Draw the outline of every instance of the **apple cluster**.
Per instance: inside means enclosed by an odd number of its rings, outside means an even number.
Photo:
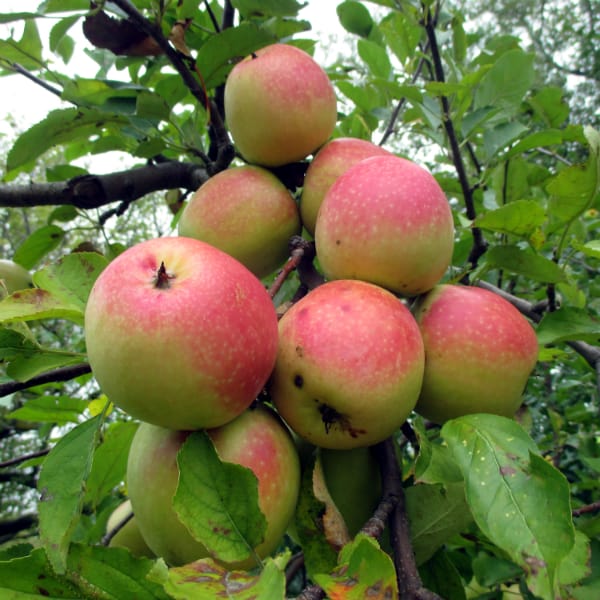
[[[333,137],[337,114],[336,96],[327,74],[307,53],[292,45],[272,44],[236,64],[226,82],[224,99],[226,122],[244,164],[219,172],[194,193],[180,215],[178,236],[149,240],[126,250],[109,265],[96,281],[86,308],[85,323],[88,357],[97,381],[110,400],[141,423],[131,446],[127,477],[128,492],[142,536],[151,550],[174,566],[204,557],[209,553],[186,529],[171,506],[178,479],[177,452],[192,430],[206,430],[222,460],[247,466],[258,477],[259,505],[267,520],[267,534],[255,551],[261,558],[276,549],[294,513],[300,482],[300,464],[293,436],[326,452],[367,448],[392,435],[414,411],[437,423],[468,413],[485,412],[513,416],[537,358],[537,339],[531,326],[511,304],[493,293],[474,287],[441,283],[451,263],[454,243],[453,217],[446,196],[430,171],[364,140]],[[318,265],[326,280],[292,305],[279,320],[272,300],[260,279],[275,272],[287,258],[289,238],[302,232],[314,238]],[[298,203],[272,169],[311,157]],[[256,406],[255,400],[264,389],[270,402]]]

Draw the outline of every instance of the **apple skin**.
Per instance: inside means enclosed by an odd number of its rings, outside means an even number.
[[[388,151],[367,140],[343,137],[334,139],[326,143],[317,153],[307,169],[300,202],[300,212],[303,225],[310,234],[314,235],[317,216],[321,204],[326,193],[339,176],[359,161],[375,155],[391,155]]]
[[[534,329],[515,307],[493,292],[475,287],[445,284],[437,286],[415,304],[414,313],[421,330],[425,346],[426,362],[422,391],[415,410],[429,420],[441,424],[450,419],[472,413],[492,413],[512,418],[520,405],[524,388],[537,360],[538,344]]]
[[[259,506],[267,521],[265,539],[255,550],[262,559],[276,550],[294,514],[300,488],[300,464],[298,454],[290,433],[274,411],[263,406],[247,410],[229,424],[207,431],[222,461],[240,464],[252,470],[258,479]],[[176,458],[180,447],[190,432],[174,431],[142,423],[135,435],[130,449],[127,472],[127,486],[138,524],[150,548],[170,565],[177,566],[208,557],[208,552],[202,544],[194,539],[178,518],[172,506],[172,499],[176,490],[179,474]],[[245,561],[226,565],[231,568],[248,569],[256,566],[254,558]]]
[[[32,286],[32,277],[29,271],[19,264],[11,260],[5,259],[0,259],[0,280],[3,280],[9,295],[16,291],[28,288]]]
[[[226,252],[238,260],[259,278],[267,276],[280,266],[289,255],[288,244],[290,237],[300,233],[301,227],[298,209],[295,201],[281,181],[272,173],[260,167],[247,165],[221,171],[212,177],[195,192],[181,214],[178,226],[180,235],[202,240]]]
[[[414,407],[420,390],[424,365],[423,344],[416,321],[401,301],[383,288],[361,281],[340,280],[326,283],[312,290],[285,313],[279,323],[279,349],[276,364],[267,390],[279,413],[295,433],[316,446],[335,449],[347,449],[375,444],[390,436],[405,420]]]
[[[426,292],[440,281],[451,261],[454,241],[453,217],[445,195],[433,176],[426,170],[411,161],[391,155],[370,157],[357,163],[338,178],[326,194],[317,217],[315,236],[317,254],[324,273],[328,279],[359,279],[379,285],[404,296],[413,296]]]
[[[240,263],[225,253],[201,241],[183,237],[168,237],[146,241],[129,248],[110,263],[95,282],[87,303],[85,315],[85,335],[89,362],[100,387],[113,403],[137,419],[173,429],[196,429],[219,426],[233,419],[249,406],[266,383],[275,361],[277,346],[277,318],[274,305],[260,281]],[[161,262],[165,265],[168,279],[164,289],[156,284]]]
[[[226,122],[238,150],[248,162],[270,167],[283,165],[304,159],[327,141],[333,132],[337,117],[337,102],[334,89],[326,73],[310,55],[297,47],[278,43],[262,48],[235,65],[225,82],[224,99]]]
[[[135,516],[133,516],[125,524],[111,539],[109,543],[109,547],[122,547],[127,548],[134,556],[152,558],[155,556],[146,543],[140,532]],[[132,512],[131,501],[128,499],[121,503],[111,514],[107,522],[107,533],[113,529]]]
[[[382,497],[382,487],[379,466],[370,447],[346,450],[334,450],[321,448],[319,455],[326,485],[333,501],[343,517],[350,535],[353,538],[373,515]]]

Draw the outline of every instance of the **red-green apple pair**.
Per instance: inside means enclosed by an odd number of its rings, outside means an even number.
[[[135,418],[168,428],[189,430],[220,426],[242,413],[253,401],[266,383],[274,365],[277,348],[277,317],[272,301],[260,281],[240,263],[225,253],[203,242],[183,237],[153,239],[136,245],[125,251],[109,264],[96,281],[88,300],[85,315],[85,335],[89,361],[99,385],[111,401]]]
[[[295,510],[300,484],[300,466],[298,454],[291,435],[274,412],[264,407],[257,407],[246,411],[225,426],[207,431],[221,460],[246,467],[252,471],[258,480],[258,505],[267,522],[263,541],[254,550],[258,557],[264,558],[276,549],[284,535]],[[190,432],[174,431],[143,423],[136,432],[130,449],[127,472],[127,486],[138,526],[150,549],[171,565],[180,565],[211,556],[205,546],[195,539],[180,520],[173,507],[173,499],[180,474],[177,462],[177,454]],[[256,566],[256,560],[251,556],[246,560],[226,565],[232,568],[250,568]],[[204,474],[210,480],[213,474],[207,470]]]
[[[225,115],[228,128],[240,153],[248,162],[269,167],[278,166],[301,160],[315,151],[328,140],[334,129],[337,116],[337,102],[333,87],[326,73],[310,55],[296,47],[284,44],[273,44],[257,51],[237,64],[230,73],[225,83],[224,98]]]
[[[411,161],[391,155],[366,158],[356,163],[338,177],[326,193],[316,218],[315,237],[318,258],[324,273],[328,279],[357,279],[371,282],[404,296],[416,296],[427,291],[440,281],[451,261],[454,241],[453,217],[445,194],[434,178],[428,171]]]
[[[195,192],[181,214],[178,226],[180,235],[204,241],[226,252],[241,262],[259,278],[265,277],[281,266],[289,254],[288,244],[291,237],[298,234],[301,228],[299,213],[295,200],[280,180],[268,170],[257,166],[246,165],[227,169],[213,176]]]

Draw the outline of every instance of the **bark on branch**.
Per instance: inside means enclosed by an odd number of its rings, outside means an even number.
[[[76,177],[65,182],[33,183],[22,185],[0,184],[0,207],[27,207],[47,205],[71,205],[83,209],[94,209],[118,201],[132,202],[152,192],[176,188],[195,190],[210,177],[205,168],[194,163],[172,162],[164,162],[103,175],[85,175]]]

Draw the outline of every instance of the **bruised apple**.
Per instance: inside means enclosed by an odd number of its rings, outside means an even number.
[[[414,407],[420,390],[424,365],[423,343],[416,321],[402,302],[388,291],[369,283],[353,280],[341,280],[326,283],[312,290],[285,313],[279,323],[279,349],[275,368],[268,387],[271,398],[281,416],[298,435],[316,446],[335,449],[347,449],[375,444],[392,434],[405,420]]]
[[[85,315],[85,337],[90,365],[99,385],[112,402],[135,418],[172,429],[196,429],[219,426],[233,419],[249,406],[263,387],[273,367],[277,349],[277,317],[272,301],[260,281],[240,263],[225,253],[201,241],[183,237],[151,239],[131,247],[111,262],[96,280],[88,300]]]
[[[229,130],[240,153],[248,162],[270,167],[283,165],[303,159],[316,150],[328,140],[334,129],[337,116],[337,101],[333,87],[325,71],[309,54],[294,46],[278,43],[262,48],[235,65],[225,83],[224,98],[225,116]]]
[[[221,460],[241,465],[251,470],[258,480],[258,503],[267,523],[264,541],[253,550],[262,558],[272,553],[278,546],[294,513],[300,486],[300,465],[297,451],[289,431],[273,411],[265,407],[250,408],[233,421],[219,428],[207,431]],[[181,565],[210,556],[206,547],[194,538],[180,520],[171,503],[178,484],[179,472],[177,453],[190,432],[174,431],[142,423],[135,435],[130,449],[127,471],[128,491],[140,530],[152,551],[171,565]],[[228,566],[235,568],[250,568],[257,565],[252,557],[245,561]],[[210,480],[214,474],[207,469],[201,474]],[[198,509],[197,514],[202,516],[202,509]]]
[[[315,238],[318,257],[324,273],[330,279],[358,279],[374,283],[404,296],[414,296],[426,292],[440,281],[451,261],[454,241],[453,216],[444,192],[429,172],[412,161],[390,155],[366,158],[352,166],[338,178],[326,194],[317,216]]]
[[[521,403],[525,385],[537,361],[538,345],[534,329],[515,307],[506,300],[490,291],[481,288],[455,285],[439,285],[419,300],[414,309],[414,313],[421,330],[425,347],[426,363],[422,389],[415,411],[428,419],[440,424],[449,419],[472,413],[492,413],[512,418]]]
[[[224,170],[213,176],[196,191],[182,212],[178,225],[180,235],[202,240],[224,251],[237,259],[259,278],[269,275],[285,261],[289,254],[288,245],[290,237],[299,233],[301,228],[298,209],[295,201],[285,186],[274,174],[258,166],[245,165]]]

